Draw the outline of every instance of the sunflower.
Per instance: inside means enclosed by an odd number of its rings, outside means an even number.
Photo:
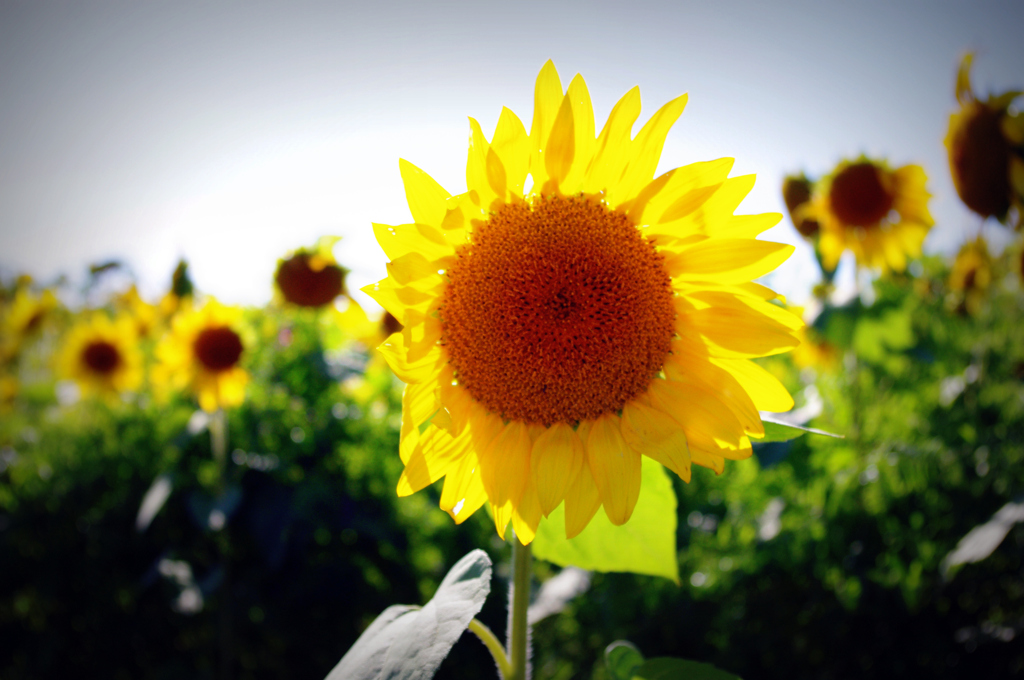
[[[919,256],[924,238],[934,223],[926,205],[930,196],[925,187],[926,175],[919,165],[907,165],[892,171],[886,164],[863,157],[852,161],[841,161],[831,174],[820,182],[812,211],[821,224],[819,246],[823,267],[834,271],[843,252],[848,249],[854,253],[859,265],[882,270],[904,271],[908,256]]]
[[[158,366],[154,370],[154,382],[161,389],[188,389],[197,396],[202,409],[208,412],[242,404],[249,375],[240,365],[245,349],[241,329],[241,310],[223,306],[211,298],[201,309],[186,311],[176,316],[170,332],[157,347]]]
[[[984,218],[993,217],[1004,223],[1008,223],[1011,206],[1016,208],[1016,228],[1024,224],[1024,116],[1011,110],[1011,103],[1022,93],[1013,91],[991,96],[984,102],[978,100],[973,91],[970,80],[970,71],[974,54],[968,53],[963,58],[957,75],[955,93],[961,110],[951,115],[945,143],[948,151],[953,182],[961,199],[967,207]]]
[[[35,294],[23,287],[19,287],[10,302],[3,311],[3,315],[0,319],[0,355],[12,356],[18,352],[21,343],[41,329],[46,319],[60,304],[52,290],[45,290],[40,294]]]
[[[993,280],[992,261],[986,242],[979,235],[975,240],[965,243],[961,248],[953,264],[949,279],[949,287],[954,293],[957,310],[971,315],[976,315]]]
[[[70,330],[57,357],[58,372],[64,377],[77,382],[84,395],[93,394],[109,398],[138,387],[142,379],[141,353],[138,347],[136,330],[133,320],[127,316],[121,316],[115,322],[100,312],[87,317]]]
[[[566,536],[578,535],[601,506],[616,526],[629,520],[640,491],[641,455],[649,456],[689,481],[692,462],[722,472],[724,460],[751,456],[750,438],[764,436],[758,410],[786,411],[794,404],[784,386],[749,359],[794,348],[801,320],[773,303],[776,293],[751,281],[784,262],[794,247],[754,239],[782,218],[777,214],[734,216],[733,211],[753,186],[753,176],[730,178],[731,158],[680,167],[654,178],[666,135],[687,103],[685,95],[663,105],[633,138],[631,131],[640,110],[639,88],[633,88],[615,105],[602,131],[596,136],[590,97],[582,77],[576,75],[565,92],[550,60],[538,74],[531,131],[506,107],[490,142],[472,118],[466,193],[452,196],[412,163],[399,163],[414,224],[373,226],[378,240],[389,260],[387,278],[364,289],[404,326],[379,348],[404,383],[400,455],[406,467],[398,483],[398,495],[409,495],[444,477],[440,506],[459,523],[488,502],[500,536],[510,521],[520,541],[530,543],[541,520],[564,501]]]
[[[344,281],[347,270],[338,265],[332,254],[332,247],[339,239],[335,237],[322,238],[314,250],[299,249],[279,262],[275,275],[275,283],[283,298],[292,304],[304,307],[321,307],[330,303],[338,296],[345,292]]]

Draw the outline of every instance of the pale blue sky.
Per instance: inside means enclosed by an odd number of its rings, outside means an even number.
[[[453,193],[463,191],[468,115],[491,131],[503,104],[530,120],[534,77],[546,59],[553,59],[566,84],[579,71],[591,89],[600,126],[615,100],[633,85],[641,86],[645,117],[682,91],[690,94],[688,107],[666,143],[661,169],[722,156],[736,157],[735,173],[758,173],[758,182],[741,212],[783,211],[779,190],[782,174],[799,169],[821,175],[842,158],[863,152],[926,166],[938,226],[925,247],[950,253],[979,222],[956,201],[941,141],[953,106],[953,76],[962,51],[976,49],[975,81],[980,91],[1024,86],[1024,2],[948,2],[410,3],[259,3],[0,2],[0,273],[28,271],[44,281],[62,272],[79,278],[88,264],[117,256],[131,263],[149,294],[161,292],[179,255],[188,257],[198,286],[230,302],[261,303],[270,297],[273,266],[282,253],[330,232],[345,237],[336,252],[357,287],[384,276],[384,256],[373,242],[369,222],[408,222],[397,162],[403,156],[429,172]],[[774,276],[774,285],[798,299],[816,274],[804,248]],[[769,234],[776,240],[799,241],[788,221]]]

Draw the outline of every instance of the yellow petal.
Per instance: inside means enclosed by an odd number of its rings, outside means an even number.
[[[657,167],[667,134],[681,114],[689,97],[684,94],[664,104],[642,128],[633,144],[633,153],[621,183],[615,190],[621,200],[625,200],[637,194],[652,178]]]
[[[569,424],[559,422],[546,429],[534,442],[531,457],[532,479],[536,489],[541,510],[546,517],[562,502],[571,481],[576,477],[578,468],[583,465],[585,455],[583,443]]]
[[[433,387],[430,383],[425,382],[417,384],[408,384],[404,389],[402,399],[402,423],[400,433],[400,456],[403,463],[407,463],[418,441],[420,425],[429,420],[438,407]]]
[[[402,331],[404,343],[407,350],[406,360],[411,363],[422,359],[432,352],[437,347],[437,343],[441,337],[443,329],[440,319],[435,314],[427,314],[414,310],[408,310],[403,321],[405,325]]]
[[[434,293],[422,291],[412,286],[402,286],[387,278],[374,284],[370,284],[360,289],[394,316],[402,323],[407,309],[426,310],[438,295]],[[440,276],[437,281],[440,283]]]
[[[443,269],[446,264],[444,260],[428,260],[421,252],[410,252],[393,260],[386,265],[390,277],[399,285],[405,285],[415,282],[435,282],[440,280],[439,271]]]
[[[552,61],[548,60],[541,69],[535,85],[535,97],[534,112],[530,134],[531,159],[530,170],[534,180],[534,186],[538,189],[544,185],[547,180],[544,154],[547,144],[548,136],[554,123],[563,99],[563,92],[559,77]]]
[[[400,159],[399,163],[401,176],[405,187],[406,196],[414,221],[421,224],[439,227],[446,211],[446,201],[451,195],[425,172],[406,160]]]
[[[513,421],[504,426],[494,439],[489,443],[480,458],[482,469],[482,479],[490,499],[499,509],[509,502],[513,507],[518,503],[529,480],[531,443],[527,427],[524,423]]]
[[[594,421],[586,442],[587,459],[608,518],[615,525],[622,525],[630,518],[639,495],[641,467],[640,455],[628,446],[622,435],[619,416],[612,414],[606,414]]]
[[[510,109],[503,107],[497,123],[490,149],[497,154],[503,165],[506,178],[506,188],[509,193],[518,196],[523,196],[525,179],[529,171],[530,157],[530,142],[522,122]]]
[[[735,287],[739,295],[726,290],[717,291],[711,290],[706,290],[694,292],[687,295],[689,299],[702,302],[713,308],[727,308],[736,310],[742,313],[753,313],[764,317],[791,330],[802,329],[805,325],[800,317],[784,307],[767,302],[764,297],[747,294],[745,290]],[[774,297],[774,293],[767,288],[759,287],[761,289]]]
[[[535,485],[530,484],[526,488],[520,501],[513,512],[511,521],[517,538],[524,545],[531,543],[534,538],[542,516]]]
[[[596,513],[601,505],[599,492],[591,472],[589,464],[584,464],[579,467],[579,472],[568,488],[565,499],[565,529],[567,539],[572,539],[584,529]]]
[[[454,250],[447,242],[440,231],[426,224],[414,224],[392,225],[373,223],[373,229],[375,237],[389,259],[395,260],[409,253],[415,252],[423,255],[427,261],[437,260],[454,254]]]
[[[486,209],[499,195],[492,186],[488,173],[488,154],[490,146],[486,139],[478,122],[474,118],[469,118],[471,131],[466,173],[467,187],[471,194],[476,194],[478,205]],[[504,191],[499,197],[504,200]],[[504,187],[504,180],[499,184]],[[502,168],[502,177],[504,173]]]
[[[666,414],[632,400],[623,407],[622,416],[622,434],[625,441],[635,452],[650,457],[676,473],[684,481],[689,482],[691,474],[689,453],[685,433],[679,423]]]
[[[543,153],[545,168],[551,184],[551,189],[557,191],[572,167],[575,150],[575,134],[571,98],[567,95],[562,98],[561,103]]]
[[[451,467],[446,474],[440,502],[440,508],[449,514],[459,525],[482,506],[487,498],[480,476],[478,457],[471,447],[455,466]]]
[[[707,281],[712,283],[735,284],[746,283],[771,271],[788,258],[795,248],[791,245],[748,239],[718,239],[712,238],[698,243],[666,258],[665,266],[670,275],[685,280]]]
[[[566,95],[571,101],[574,132],[574,155],[572,168],[567,178],[562,182],[563,190],[568,193],[575,193],[584,189],[582,183],[596,146],[594,115],[590,94],[584,80],[581,75],[577,74],[570,83]]]
[[[595,155],[588,168],[584,191],[590,193],[604,191],[618,182],[629,160],[629,149],[632,127],[641,110],[639,87],[633,87],[614,106],[597,140]],[[610,204],[612,208],[616,208],[618,204]]]
[[[684,428],[691,451],[695,447],[714,451],[723,457],[736,458],[747,457],[750,444],[741,424],[734,414],[711,393],[691,383],[682,383],[670,380],[653,380],[648,390],[654,407],[670,416]]]
[[[467,433],[457,438],[452,437],[449,433],[438,427],[429,426],[422,434],[398,482],[397,492],[400,497],[410,495],[436,481],[446,474],[470,450],[471,438]]]
[[[785,352],[799,345],[799,341],[787,327],[754,312],[730,308],[705,308],[677,316],[677,330],[681,337],[686,337],[689,331],[695,331],[709,343],[708,351],[714,356],[734,358],[761,357]]]
[[[402,333],[396,332],[390,336],[377,348],[393,371],[405,383],[416,383],[425,381],[436,375],[444,358],[441,346],[435,345],[421,358],[414,361],[409,360]]]
[[[683,352],[681,347],[682,343],[677,343],[673,348],[673,352],[666,361],[664,370],[667,377],[673,381],[685,383],[694,381],[707,392],[718,396],[719,400],[727,406],[739,420],[746,434],[759,438],[764,436],[764,428],[757,407],[740,382],[729,372],[711,362],[709,357]]]

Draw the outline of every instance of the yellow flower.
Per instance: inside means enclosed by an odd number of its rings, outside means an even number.
[[[974,315],[978,312],[993,279],[992,262],[985,240],[980,235],[978,238],[963,245],[954,262],[949,279],[949,287],[955,293],[959,311]]]
[[[958,72],[955,91],[960,110],[951,115],[945,143],[948,151],[952,177],[959,196],[966,206],[984,218],[994,217],[1002,222],[1007,223],[1010,207],[1016,207],[1018,229],[1024,221],[1024,115],[1010,112],[1011,103],[1022,93],[1013,91],[998,95],[991,95],[986,102],[979,101],[973,92],[969,77],[974,54],[969,53],[964,56]]]
[[[144,301],[138,293],[137,287],[133,284],[127,291],[117,296],[115,303],[117,307],[124,309],[133,322],[137,334],[141,337],[148,337],[154,334],[156,328],[160,323],[160,318],[158,307]]]
[[[825,269],[834,270],[844,250],[853,251],[859,265],[887,271],[904,271],[908,258],[920,255],[922,242],[934,223],[927,206],[930,195],[925,189],[926,175],[919,165],[907,165],[891,171],[886,164],[862,157],[856,160],[841,162],[830,175],[822,180],[813,210],[821,225],[819,248]]]
[[[108,398],[116,397],[120,393],[136,389],[141,382],[142,374],[141,366],[142,362],[135,328],[132,319],[123,315],[114,322],[103,313],[94,313],[83,320],[70,330],[57,357],[58,372],[65,378],[73,380],[78,384],[84,395],[97,395]]]
[[[312,252],[301,248],[279,262],[275,275],[275,282],[279,291],[288,302],[303,307],[319,307],[329,304],[339,295],[344,293],[344,279],[347,271],[336,263],[331,248],[339,239],[335,237],[325,237]]]
[[[782,384],[748,359],[791,350],[801,321],[773,303],[774,292],[750,281],[777,267],[794,247],[754,239],[781,219],[779,214],[736,216],[732,213],[753,185],[753,176],[729,178],[732,158],[694,164],[654,177],[665,138],[686,103],[685,95],[665,104],[633,138],[631,131],[640,111],[639,89],[634,87],[614,107],[602,131],[596,136],[590,97],[582,77],[575,76],[564,95],[555,67],[548,61],[538,75],[531,132],[506,107],[490,143],[472,118],[466,193],[453,196],[406,160],[399,163],[414,224],[373,226],[389,262],[387,278],[364,289],[404,326],[379,348],[400,379],[405,380],[400,451],[405,468],[398,485],[398,495],[409,495],[445,476],[440,505],[459,523],[488,502],[501,536],[510,520],[521,542],[531,542],[540,521],[564,501],[566,536],[578,535],[601,506],[616,526],[628,521],[640,492],[641,455],[649,456],[689,481],[692,462],[722,472],[724,460],[750,456],[750,438],[764,436],[758,410],[786,411],[794,404]]]
[[[244,392],[249,378],[248,374],[240,365],[245,348],[241,330],[241,309],[224,307],[212,299],[200,309],[184,311],[175,317],[170,332],[157,347],[158,366],[154,368],[153,379],[157,387],[163,391],[187,389],[197,396],[201,407],[208,412],[241,404],[244,400]]]

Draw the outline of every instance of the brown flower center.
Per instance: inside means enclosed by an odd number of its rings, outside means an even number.
[[[280,264],[275,279],[278,286],[287,301],[300,306],[317,307],[328,304],[343,291],[344,269],[331,263],[318,269],[311,267],[309,254],[299,253]]]
[[[121,355],[117,348],[112,344],[106,341],[99,340],[88,343],[83,350],[81,356],[83,362],[92,372],[104,375],[112,373],[121,364]]]
[[[548,425],[555,422],[573,423],[616,411],[644,391],[662,367],[674,333],[673,291],[661,256],[626,216],[586,197],[557,197],[539,198],[531,205],[506,205],[475,230],[471,243],[458,248],[456,260],[447,272],[448,282],[441,309],[442,337],[459,383],[491,411],[511,420]]]
[[[222,371],[231,368],[237,364],[244,348],[239,335],[228,327],[213,327],[205,329],[199,333],[193,344],[193,350],[197,359],[210,371]]]
[[[832,183],[829,196],[832,211],[845,226],[874,227],[886,216],[893,207],[894,199],[882,170],[872,163],[863,162],[850,165],[837,174]]]
[[[954,183],[963,202],[973,211],[984,217],[994,216],[1001,219],[1009,209],[1011,193],[1009,179],[1010,147],[1001,130],[1002,111],[993,110],[979,103],[967,116],[960,128],[954,132],[949,151]]]

